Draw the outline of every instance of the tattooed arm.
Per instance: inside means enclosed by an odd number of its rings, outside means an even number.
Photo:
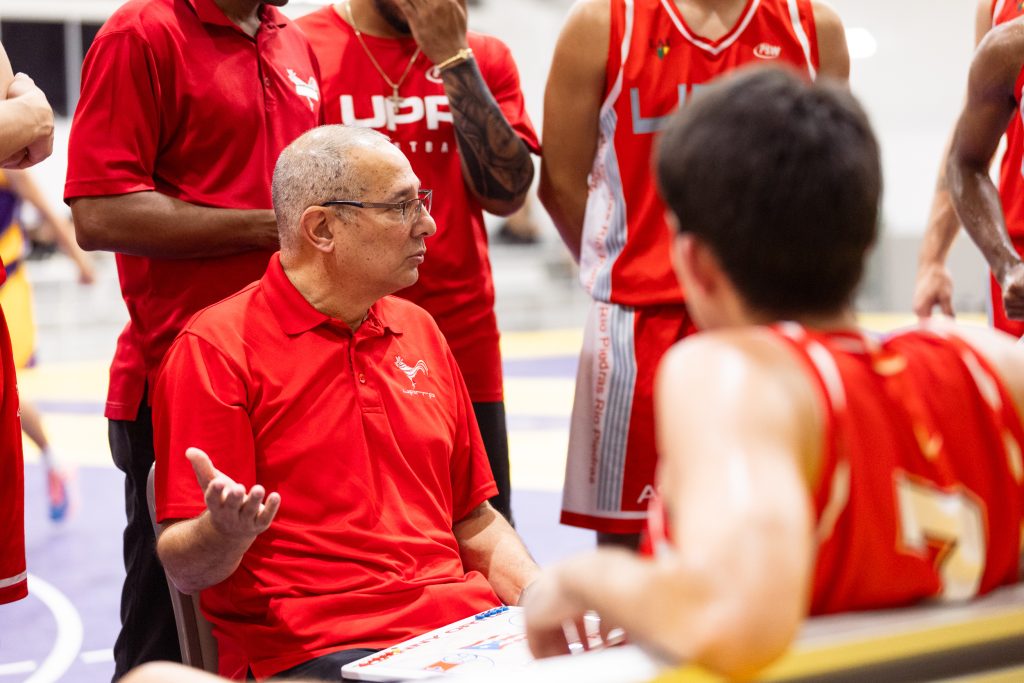
[[[485,83],[475,60],[471,58],[445,70],[442,75],[452,114],[464,179],[485,210],[498,215],[509,215],[522,206],[534,176],[534,168],[528,148],[509,123]]]
[[[534,169],[529,150],[507,120],[483,78],[473,57],[443,70],[442,77],[452,113],[464,181],[486,211],[500,215],[509,215],[522,206],[533,178]],[[464,0],[398,0],[397,5],[404,15],[413,36],[425,56],[435,64],[440,64],[467,48],[467,20]]]

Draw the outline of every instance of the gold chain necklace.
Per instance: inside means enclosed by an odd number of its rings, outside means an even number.
[[[399,88],[409,74],[421,51],[418,45],[404,71],[397,82],[392,81],[380,65],[366,44],[361,32],[355,23],[351,7],[351,0],[348,0],[345,5],[347,18],[363,50],[380,76],[392,90],[392,95],[388,98],[392,105],[393,113],[397,115],[403,99],[399,94]]]

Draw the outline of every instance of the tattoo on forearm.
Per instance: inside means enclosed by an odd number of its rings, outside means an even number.
[[[529,150],[507,121],[483,79],[475,61],[469,60],[443,72],[459,150],[463,164],[478,196],[501,201],[513,201],[525,195],[533,179],[533,165]]]

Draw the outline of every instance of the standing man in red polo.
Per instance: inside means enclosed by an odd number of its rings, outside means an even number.
[[[22,445],[15,365],[5,318],[0,309],[0,605],[26,597],[28,593],[24,528],[24,499]],[[52,151],[53,137],[53,114],[43,92],[24,74],[14,75],[5,51],[0,45],[0,137],[0,166],[7,168],[26,168],[48,157]],[[0,260],[0,285],[6,278],[6,272]]]
[[[467,31],[466,9],[463,0],[344,0],[297,20],[315,50],[322,71],[325,121],[372,128],[387,134],[408,157],[423,185],[436,189],[432,213],[439,228],[417,284],[398,293],[430,311],[448,340],[466,381],[499,491],[491,504],[511,519],[508,451],[498,327],[494,311],[494,291],[482,211],[508,216],[523,204],[535,170],[529,153],[539,151],[537,138],[525,110],[517,70],[507,47],[494,37]]]
[[[79,243],[85,248],[116,251],[120,282],[131,320],[120,338],[112,367],[107,409],[111,449],[115,464],[126,473],[125,583],[121,603],[122,630],[115,645],[115,679],[144,660],[180,658],[174,622],[147,512],[145,482],[153,457],[151,417],[147,391],[168,346],[192,314],[260,277],[278,243],[269,187],[273,165],[281,149],[319,121],[319,87],[315,61],[304,37],[274,6],[287,0],[131,0],[114,13],[96,38],[83,66],[82,93],[71,131],[66,199],[72,206]]]

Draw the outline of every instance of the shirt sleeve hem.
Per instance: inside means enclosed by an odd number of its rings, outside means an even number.
[[[64,200],[68,201],[73,198],[127,194],[155,190],[155,185],[151,182],[142,181],[137,179],[125,179],[121,180],[104,179],[100,180],[79,180],[66,182]]]
[[[454,516],[455,523],[462,521],[471,512],[480,505],[498,494],[498,488],[495,482],[491,481],[478,487],[471,496],[466,499],[471,502],[460,510],[457,510]]]
[[[158,506],[156,515],[158,523],[163,523],[169,520],[178,520],[191,519],[199,516],[207,509],[203,506],[177,504],[179,505],[172,505]]]

